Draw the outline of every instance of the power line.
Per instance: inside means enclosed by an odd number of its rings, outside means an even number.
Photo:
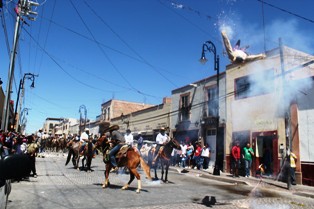
[[[289,14],[302,19],[308,21],[312,23],[314,23],[314,21],[310,19],[294,13],[289,11],[276,6],[266,2],[263,0],[258,0],[256,1],[262,2],[262,3],[274,8]]]
[[[130,83],[128,79],[125,78],[125,77],[113,62],[109,57],[105,51],[100,46],[96,40],[95,36],[93,34],[87,25],[82,17],[73,3],[73,1],[71,0],[71,4],[80,18],[85,27],[89,32],[95,42],[97,42],[97,45],[98,47],[104,55],[108,61],[111,65],[121,77],[134,91],[142,95],[147,96],[153,97],[158,98],[154,96],[143,92],[137,89]]]
[[[101,22],[107,26],[113,34],[117,36],[120,41],[124,43],[127,47],[128,48],[140,58],[143,62],[149,66],[156,72],[166,80],[174,86],[177,87],[177,85],[165,76],[152,65],[146,60],[133,48],[115,31],[113,29],[109,24],[104,21],[102,17],[99,16],[93,8],[91,8],[89,4],[85,1],[84,2],[87,6],[94,14],[96,16],[101,20]]]

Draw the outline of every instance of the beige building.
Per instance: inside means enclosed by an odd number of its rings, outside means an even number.
[[[145,109],[153,106],[154,105],[139,103],[117,100],[113,99],[106,102],[101,105],[101,115],[99,118],[99,132],[102,133],[105,129],[109,127],[110,124],[112,119],[115,118],[121,117],[122,118],[126,117],[126,115],[130,114],[130,113]]]
[[[290,143],[293,151],[300,160],[301,155],[300,150],[300,141],[298,132],[302,128],[298,126],[298,105],[295,99],[301,91],[309,88],[305,79],[314,75],[313,69],[307,67],[313,58],[302,52],[283,46],[282,51],[278,48],[268,52],[266,59],[242,64],[235,64],[227,66],[226,71],[226,111],[227,115],[226,130],[226,139],[224,170],[230,170],[231,156],[231,148],[237,139],[240,143],[242,149],[248,141],[251,143],[255,153],[252,168],[252,174],[254,175],[259,165],[264,163],[268,175],[279,176],[281,165],[286,149]],[[302,176],[301,169],[301,163],[298,159],[297,163],[297,182],[301,183]],[[301,82],[294,82],[301,79]]]
[[[161,127],[170,128],[170,118],[171,98],[164,98],[162,104],[157,105],[148,107],[144,109],[121,115],[118,117],[112,118],[110,124],[116,124],[120,126],[120,131],[124,133],[126,132],[126,129],[130,129],[133,135],[135,136],[140,133],[142,134],[145,140],[155,141],[155,138],[159,131]]]

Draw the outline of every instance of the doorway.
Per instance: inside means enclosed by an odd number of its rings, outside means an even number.
[[[255,159],[255,165],[253,168],[256,170],[253,172],[257,172],[256,171],[261,164],[263,164],[265,172],[264,175],[271,177],[277,176],[279,168],[278,153],[278,139],[276,134],[271,134],[268,132],[263,132],[261,133],[253,133],[253,146],[255,153],[256,158]]]

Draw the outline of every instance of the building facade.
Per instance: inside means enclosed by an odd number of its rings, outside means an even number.
[[[205,143],[209,144],[211,151],[211,158],[210,165],[216,165],[223,169],[224,149],[224,139],[226,115],[225,112],[225,101],[224,97],[225,93],[225,73],[221,73],[219,76],[219,92],[217,95],[217,76],[212,76],[182,87],[172,91],[171,123],[171,131],[173,136],[180,141],[187,143],[191,142],[194,143],[201,138],[201,143]],[[217,133],[217,126],[219,131]],[[218,127],[217,125],[218,120]]]
[[[133,112],[128,113],[130,114],[124,114],[117,117],[111,119],[111,124],[116,124],[120,126],[120,130],[122,133],[126,133],[126,129],[130,129],[132,133],[135,137],[140,133],[145,140],[152,141],[154,142],[157,134],[158,134],[161,127],[168,128],[170,127],[170,116],[171,102],[171,98],[163,98],[163,103],[158,105],[148,107],[144,109]]]
[[[302,159],[313,162],[313,158],[308,157],[309,152],[302,149],[301,143],[310,141],[308,140],[310,133],[304,138],[299,137],[300,130],[307,130],[304,123],[299,122],[301,114],[308,118],[312,110],[304,110],[300,112],[299,109],[301,102],[296,100],[300,94],[299,92],[311,89],[311,85],[307,84],[306,78],[311,78],[313,74],[308,66],[312,58],[303,53],[287,47],[280,47],[271,51],[267,52],[267,59],[236,65],[228,65],[226,71],[226,105],[227,121],[226,125],[225,170],[230,170],[230,164],[232,160],[230,153],[235,141],[240,141],[241,151],[246,143],[250,142],[254,150],[255,154],[252,167],[252,174],[255,175],[259,165],[263,164],[267,174],[275,177],[280,174],[283,160],[287,149],[291,149],[298,157],[296,172],[297,178],[297,183],[302,183],[302,174],[301,169]],[[312,103],[308,100],[307,104]]]
[[[130,113],[145,109],[153,106],[154,105],[139,103],[131,102],[119,100],[112,99],[102,104],[101,105],[101,114],[100,119],[98,123],[99,127],[99,132],[102,133],[105,129],[109,127],[112,118],[116,118],[120,117],[123,118]]]

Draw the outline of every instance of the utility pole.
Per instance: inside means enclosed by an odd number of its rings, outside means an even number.
[[[5,98],[2,117],[1,128],[3,130],[8,130],[9,118],[10,100],[10,96],[12,89],[12,83],[14,76],[14,69],[16,52],[20,30],[20,25],[21,21],[27,24],[23,18],[22,16],[26,16],[30,20],[35,20],[34,16],[38,15],[37,14],[37,13],[32,11],[32,7],[34,6],[38,6],[40,5],[36,2],[31,1],[27,0],[20,0],[17,5],[15,9],[16,15],[15,31],[14,34],[13,45],[10,56],[10,61],[8,75],[7,83],[6,87]]]

